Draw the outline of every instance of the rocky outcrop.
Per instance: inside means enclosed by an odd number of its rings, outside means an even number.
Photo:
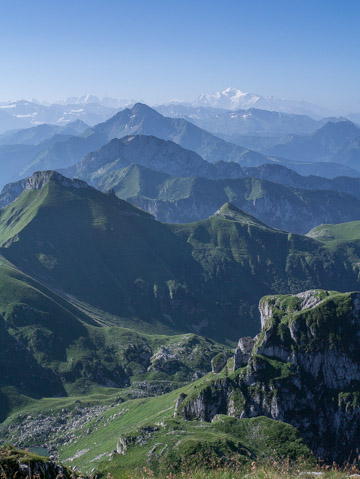
[[[40,171],[36,172],[25,181],[24,188],[26,190],[36,190],[40,189],[47,183],[51,180],[56,181],[68,188],[74,188],[78,189],[83,188],[90,188],[88,184],[84,181],[77,179],[73,179],[67,178],[56,172],[56,171],[49,170],[47,171]]]
[[[229,410],[231,393],[233,392],[234,386],[232,381],[228,378],[222,378],[214,381],[210,386],[203,389],[201,391],[196,397],[189,397],[184,400],[178,409],[178,415],[182,415],[187,420],[199,419],[201,421],[210,421],[218,414],[227,414]]]
[[[176,402],[174,410],[174,414],[175,418],[177,416],[177,412],[179,408],[185,399],[186,399],[187,395],[188,394],[183,393],[182,392]]]
[[[219,373],[224,368],[227,363],[228,357],[225,353],[222,352],[218,354],[213,358],[212,357],[211,364],[212,372],[215,373]]]
[[[148,372],[166,373],[173,375],[179,372],[186,373],[189,375],[196,375],[196,379],[204,375],[210,370],[211,358],[216,357],[222,354],[218,349],[214,347],[210,341],[206,340],[200,340],[195,335],[189,334],[184,336],[179,340],[159,347],[149,359],[149,365],[147,369]],[[224,353],[227,361],[228,355]]]
[[[68,468],[62,466],[49,459],[43,458],[25,451],[21,451],[11,447],[0,448],[0,474],[3,479],[24,478],[29,478],[33,477],[39,479],[56,479],[60,478],[65,479],[76,478],[76,474],[71,472]]]
[[[246,365],[249,359],[255,343],[255,339],[250,337],[244,337],[239,340],[237,348],[235,349],[233,370],[236,371],[240,367]]]
[[[147,444],[153,437],[156,432],[160,429],[158,426],[148,426],[137,429],[133,434],[124,435],[119,437],[116,448],[113,452],[118,454],[125,455],[127,451],[130,447],[139,446]]]
[[[86,182],[78,179],[70,179],[65,177],[53,170],[49,170],[47,171],[40,171],[36,172],[31,176],[25,179],[12,183],[7,184],[3,189],[0,195],[0,208],[1,208],[13,202],[20,196],[23,191],[32,190],[38,190],[40,189],[51,180],[56,181],[68,188],[74,188],[78,189],[83,188],[90,188]]]
[[[214,382],[193,397],[187,398],[178,410],[186,419],[197,419],[210,422],[216,414],[227,414],[241,418],[263,416],[289,423],[297,428],[317,456],[327,460],[343,461],[353,457],[360,444],[360,293],[338,293],[313,290],[291,296],[272,296],[264,298],[260,303],[262,329],[256,340],[246,367],[237,377]],[[247,341],[249,349],[252,341]]]

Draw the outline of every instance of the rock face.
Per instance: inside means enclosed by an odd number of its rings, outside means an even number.
[[[178,410],[184,400],[186,399],[187,395],[188,394],[183,393],[182,392],[176,402],[174,410],[174,415],[176,418],[177,412]]]
[[[23,191],[32,190],[38,190],[51,180],[59,181],[64,186],[78,189],[81,188],[90,188],[85,181],[77,179],[70,179],[65,177],[53,170],[49,170],[47,171],[42,171],[36,172],[31,176],[17,182],[7,184],[3,189],[0,195],[0,208],[1,208],[9,204],[18,198]]]
[[[241,418],[263,416],[289,423],[297,428],[316,455],[326,460],[344,461],[349,459],[360,446],[360,293],[344,294],[315,290],[291,296],[272,296],[263,298],[260,303],[262,329],[256,340],[246,369],[236,376],[217,380],[194,397],[187,398],[177,412],[188,419],[211,421],[216,414],[227,414]],[[242,349],[248,352],[252,342],[242,339],[235,355],[243,354]]]
[[[66,187],[77,188],[75,189],[84,188],[89,188],[89,185],[84,181],[77,179],[70,179],[65,177],[53,170],[49,170],[47,171],[42,171],[36,172],[31,176],[27,179],[24,185],[24,190],[36,190],[40,189],[47,183],[51,180],[57,181]]]
[[[235,371],[240,367],[246,365],[250,357],[253,348],[255,343],[255,339],[250,337],[239,338],[238,346],[235,351],[234,358],[234,371]]]
[[[222,352],[218,354],[211,360],[212,373],[219,373],[225,366],[227,362],[228,358],[227,354]]]

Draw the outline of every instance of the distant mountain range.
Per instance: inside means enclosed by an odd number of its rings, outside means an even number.
[[[77,165],[58,170],[70,177],[81,178],[102,191],[114,190],[117,196],[149,212],[162,222],[184,223],[204,219],[211,215],[226,202],[230,202],[267,223],[272,227],[303,234],[320,223],[333,223],[360,219],[360,178],[339,177],[332,180],[314,176],[304,177],[283,166],[271,164],[247,168],[234,163],[226,162],[209,163],[194,152],[183,148],[173,142],[146,135],[135,135],[113,140],[96,151],[85,156]],[[28,186],[28,180],[24,179],[17,182],[6,185],[0,195],[0,207],[5,206],[16,199]]]
[[[15,145],[8,145],[0,146],[0,161],[3,165],[2,186],[7,183],[32,174],[35,170],[65,168],[81,160],[84,155],[93,151],[108,143],[111,139],[138,134],[153,135],[159,138],[172,141],[196,153],[206,160],[213,162],[221,160],[230,161],[246,161],[251,164],[262,164],[268,161],[266,157],[259,153],[251,151],[223,140],[199,128],[186,120],[165,117],[144,104],[136,104],[133,108],[120,111],[105,122],[88,129],[78,136],[52,138],[35,146]]]
[[[0,103],[0,133],[8,130],[26,128],[45,123],[63,126],[76,120],[80,120],[90,125],[94,125],[111,117],[120,107],[109,106],[95,102],[72,103],[60,104],[43,104],[33,101],[20,100],[18,101]]]
[[[106,145],[109,141],[127,136],[146,135],[173,142],[181,147],[196,153],[201,159],[193,155],[184,171],[173,171],[170,167],[166,173],[177,176],[209,176],[210,166],[203,161],[210,163],[227,162],[222,168],[230,178],[239,177],[234,162],[244,167],[253,167],[269,163],[286,166],[303,175],[314,174],[330,178],[337,176],[359,176],[357,135],[360,130],[356,125],[346,120],[327,123],[310,135],[284,137],[263,148],[264,154],[224,140],[182,118],[165,117],[153,109],[138,102],[131,109],[127,108],[117,113],[106,121],[85,129],[86,125],[80,120],[70,123],[65,127],[41,125],[20,131],[11,131],[0,135],[0,163],[1,175],[0,186],[30,175],[35,171],[46,169],[63,169],[78,162],[86,155]],[[282,114],[270,114],[265,123],[271,125],[271,118],[278,118],[281,125],[286,124],[286,117]],[[201,173],[195,168],[190,168],[192,160],[199,164],[200,160],[207,173]],[[106,147],[101,154],[105,154],[108,148],[113,156],[116,152],[115,143],[110,147]],[[173,155],[190,155],[190,153],[180,153],[180,149],[173,148]],[[256,115],[264,114],[266,118],[268,112],[255,111]],[[224,178],[224,172],[219,176],[217,172],[215,178]],[[138,163],[135,157],[129,163]],[[296,125],[298,119],[291,117]],[[309,119],[311,124],[315,126],[313,120]],[[152,165],[144,164],[152,169]]]
[[[75,163],[74,159],[80,160],[84,154],[93,150],[93,144],[105,145],[109,141],[116,138],[120,138],[130,135],[149,135],[165,140],[171,140],[186,149],[195,152],[210,163],[221,161],[238,163],[243,166],[256,166],[268,163],[280,164],[292,168],[302,174],[322,174],[329,177],[341,175],[355,176],[359,174],[353,169],[335,164],[329,164],[325,167],[319,163],[312,165],[300,161],[294,162],[285,158],[275,158],[264,155],[223,140],[196,126],[192,123],[182,118],[173,118],[165,117],[146,105],[139,103],[130,108],[119,112],[107,121],[88,130],[82,136],[80,153],[75,153],[72,144],[74,140],[70,139],[62,145],[61,154],[46,153],[42,156],[35,169],[59,168]]]
[[[330,121],[310,135],[304,136],[291,135],[280,140],[276,145],[264,148],[263,151],[268,154],[286,158],[297,161],[330,161],[340,163],[353,168],[360,169],[360,152],[358,143],[360,139],[360,128],[353,123],[347,120],[334,122]]]
[[[60,101],[57,103],[68,105],[68,104],[85,105],[93,104],[95,103],[108,108],[113,108],[118,109],[127,107],[136,103],[138,101],[134,99],[117,99],[109,97],[104,97],[100,99],[96,96],[88,94],[80,97],[69,97],[64,101]]]
[[[11,130],[0,134],[0,145],[37,145],[46,140],[50,139],[56,135],[69,136],[74,136],[81,135],[90,126],[80,120],[76,120],[63,126],[59,126],[45,123],[37,126],[18,130]]]
[[[236,88],[230,87],[212,94],[203,94],[191,101],[176,100],[153,107],[166,116],[182,117],[190,120],[198,126],[214,133],[229,134],[226,130],[224,118],[230,130],[240,127],[238,131],[232,131],[230,135],[258,135],[264,133],[268,136],[309,133],[315,130],[311,121],[322,120],[325,124],[324,118],[344,116],[352,121],[360,123],[360,113],[333,110],[321,107],[305,101],[288,100],[274,96],[265,97],[258,94],[243,92]],[[24,128],[44,123],[51,123],[57,125],[64,125],[75,120],[79,119],[92,126],[108,119],[117,111],[135,105],[140,100],[130,99],[119,99],[108,97],[100,98],[94,95],[88,94],[78,97],[72,97],[52,103],[42,102],[35,100],[21,100],[0,102],[0,133],[12,129]],[[289,114],[293,117],[308,117],[298,119],[287,117],[289,124],[284,121],[287,116],[276,118],[274,124],[264,128],[267,121],[264,111],[275,113]],[[225,117],[219,121],[216,116]],[[231,114],[238,111],[237,116]]]
[[[326,116],[332,116],[337,113],[328,109],[303,101],[287,100],[273,96],[265,97],[257,94],[244,92],[233,87],[229,87],[222,91],[219,91],[213,94],[202,94],[195,100],[190,102],[191,106],[197,106],[219,108],[232,110],[256,108],[264,110],[279,111],[289,113],[294,113],[302,115],[309,115],[318,118]],[[182,102],[173,102],[177,104]]]
[[[156,110],[163,115],[171,117],[183,118],[208,131],[216,135],[221,135],[229,141],[246,136],[273,137],[279,137],[290,134],[307,134],[312,133],[326,123],[328,119],[315,120],[309,116],[264,110],[256,108],[231,110],[201,106],[197,107],[178,104],[169,104],[155,107]]]

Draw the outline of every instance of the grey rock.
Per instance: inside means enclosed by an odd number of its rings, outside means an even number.
[[[250,337],[239,338],[238,346],[235,350],[234,359],[234,365],[233,369],[234,371],[240,367],[246,365],[250,357],[255,343],[255,339]]]
[[[179,408],[185,399],[186,399],[187,395],[185,393],[181,393],[179,397],[176,402],[174,410],[174,415],[176,418]]]
[[[228,357],[225,353],[220,353],[213,358],[212,357],[211,364],[212,372],[215,373],[220,373],[227,363]]]

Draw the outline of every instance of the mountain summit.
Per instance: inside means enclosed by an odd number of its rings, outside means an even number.
[[[254,107],[258,103],[261,98],[260,96],[249,93],[243,92],[241,90],[234,88],[230,87],[221,92],[217,92],[214,94],[203,94],[199,96],[197,100],[194,101],[194,105],[199,106],[205,106],[221,108],[234,110],[242,108],[246,109]]]
[[[274,96],[263,97],[257,94],[245,92],[232,87],[229,87],[224,90],[211,94],[201,94],[196,100],[192,102],[192,106],[199,106],[220,108],[232,110],[256,108],[266,110],[277,111],[309,115],[315,117],[330,116],[334,113],[325,108],[303,101],[288,100]]]
[[[227,202],[219,209],[214,213],[213,217],[222,217],[222,218],[238,222],[239,223],[248,225],[261,226],[266,228],[270,228],[269,227],[253,216],[247,213],[234,205],[230,202]]]

